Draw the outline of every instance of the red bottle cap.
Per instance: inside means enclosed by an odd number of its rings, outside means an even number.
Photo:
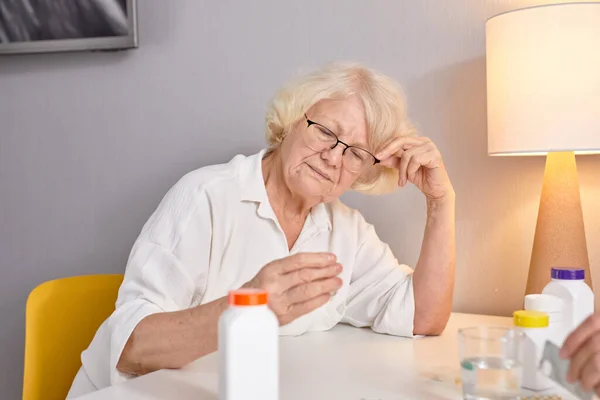
[[[228,301],[230,305],[241,306],[248,306],[263,305],[267,304],[268,300],[268,295],[267,291],[260,289],[237,289],[229,292]]]

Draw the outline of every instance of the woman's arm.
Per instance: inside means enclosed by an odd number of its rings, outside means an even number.
[[[414,334],[436,335],[441,333],[445,327],[451,311],[454,279],[455,251],[455,211],[455,193],[438,149],[428,137],[397,137],[378,155],[382,165],[398,169],[398,183],[401,188],[411,181],[427,198],[427,216],[424,237],[419,258],[413,276],[413,284],[415,305],[414,326]]]
[[[227,307],[227,298],[223,297],[214,301],[185,310],[153,314],[143,319],[136,327],[127,341],[116,368],[121,372],[136,375],[142,375],[162,368],[179,368],[198,358],[217,350],[217,329],[219,316]]]
[[[420,255],[413,274],[413,281],[415,304],[414,327],[414,334],[431,335],[438,335],[444,330],[452,309],[452,301],[454,281],[455,255],[455,217],[455,196],[453,192],[443,199],[427,201],[427,218]]]
[[[223,297],[208,303],[180,311],[156,313],[143,318],[135,328],[127,341],[117,364],[117,368],[120,372],[135,375],[140,375],[166,368],[179,368],[202,356],[218,350],[218,321],[221,314],[228,306],[227,298]],[[330,297],[330,293],[339,289],[343,283],[337,276],[341,271],[341,265],[337,264],[335,255],[327,253],[299,253],[269,263],[249,282],[244,286],[248,288],[259,288],[269,291],[269,305],[278,318],[280,324],[284,325],[326,303]]]

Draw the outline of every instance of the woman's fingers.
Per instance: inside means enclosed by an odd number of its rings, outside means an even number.
[[[285,295],[287,303],[290,307],[297,303],[301,303],[324,294],[335,292],[341,288],[342,284],[342,280],[338,277],[329,278],[315,281],[299,285],[289,289]]]
[[[306,313],[306,310],[320,301],[309,301],[316,298],[329,298],[331,294],[339,289],[342,285],[341,279],[337,277],[342,271],[342,266],[336,262],[336,256],[330,253],[300,253],[271,262],[263,267],[255,277],[243,287],[260,288],[269,291],[269,306],[277,316],[282,325],[290,322],[299,316],[299,312]],[[300,310],[292,314],[291,309]],[[299,303],[304,303],[300,306],[295,305]]]
[[[376,154],[376,158],[382,161],[382,162],[392,156],[397,156],[405,150],[407,150],[413,147],[419,146],[429,141],[429,139],[425,137],[396,137],[384,146],[383,149]]]
[[[304,252],[302,253],[298,253],[273,262],[268,265],[274,265],[274,268],[279,275],[285,274],[305,268],[310,267],[325,267],[336,263],[336,256],[331,253],[318,253]]]
[[[600,353],[596,353],[590,358],[581,371],[581,375],[580,382],[584,390],[589,392],[596,388],[600,383]]]
[[[423,166],[429,166],[439,154],[436,147],[430,139],[426,137],[400,137],[394,139],[383,148],[385,149],[378,153],[376,157],[381,160],[381,164],[388,167],[399,169],[399,186],[403,186],[409,181],[415,181],[419,168]],[[427,153],[427,156],[422,155]]]
[[[407,180],[413,182],[416,180],[416,176],[418,171],[421,167],[422,166],[421,161],[420,161],[418,156],[413,156],[407,168]]]
[[[407,182],[409,178],[409,166],[413,160],[429,150],[427,146],[421,146],[417,147],[414,147],[408,150],[404,151],[400,159],[399,172],[399,185],[404,186]],[[420,165],[418,165],[417,170]]]
[[[439,166],[441,158],[438,151],[434,148],[427,151],[413,156],[411,160],[407,169],[407,177],[411,182],[415,182],[417,178],[417,173],[420,168],[434,168]]]
[[[249,288],[260,288],[266,290],[270,293],[272,298],[285,292],[289,287],[289,282],[286,286],[286,279],[281,279],[284,275],[307,268],[313,268],[317,269],[332,266],[336,264],[336,256],[331,253],[297,253],[297,254],[273,261],[266,265],[248,282],[243,286]]]
[[[303,315],[304,315],[322,306],[327,303],[331,296],[330,293],[325,293],[318,296],[299,303],[294,304],[289,307],[289,311],[281,324],[284,325]]]
[[[561,349],[560,354],[562,358],[571,358],[576,351],[591,337],[600,334],[600,313],[596,313],[589,317],[577,328],[571,333],[565,341]]]
[[[600,335],[596,335],[589,338],[584,344],[580,346],[571,359],[568,371],[567,378],[570,382],[574,382],[580,380],[582,375],[582,371],[585,365],[594,357],[600,353]]]
[[[338,275],[342,272],[342,265],[336,263],[328,266],[316,268],[303,268],[288,273],[281,276],[281,284],[285,291],[286,290],[299,285],[308,283],[315,281],[334,277]]]

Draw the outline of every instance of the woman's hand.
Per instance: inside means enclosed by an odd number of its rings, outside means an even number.
[[[570,359],[569,369],[567,377],[568,381],[572,383],[579,381],[585,391],[593,391],[600,396],[600,313],[595,313],[586,320],[568,336],[560,352],[561,358]]]
[[[280,325],[285,325],[323,305],[330,299],[332,293],[336,292],[342,285],[342,280],[336,276],[342,271],[342,266],[336,263],[335,255],[328,253],[300,253],[271,262],[263,267],[255,277],[243,287],[260,288],[269,291],[269,305],[273,312],[277,315]]]
[[[398,169],[399,171],[399,179],[398,183],[401,188],[408,182],[415,184],[424,195],[430,200],[440,200],[453,193],[453,188],[446,170],[444,166],[441,154],[434,143],[428,137],[397,137],[385,146],[376,156],[381,161],[381,165]]]

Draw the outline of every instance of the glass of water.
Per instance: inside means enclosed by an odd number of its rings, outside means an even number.
[[[522,379],[522,361],[521,356],[524,337],[522,333],[510,328],[480,326],[462,329],[458,333],[460,362],[461,370],[461,377],[463,388],[463,398],[469,400],[515,400],[520,398],[520,390]]]

